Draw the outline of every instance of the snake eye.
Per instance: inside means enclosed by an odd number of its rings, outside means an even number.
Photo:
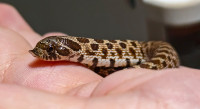
[[[55,49],[53,47],[49,47],[47,50],[47,52],[51,52]]]

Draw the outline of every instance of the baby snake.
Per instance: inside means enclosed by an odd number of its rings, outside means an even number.
[[[159,70],[159,69],[172,68],[177,68],[180,64],[177,52],[175,50],[169,43],[160,41],[155,41],[141,42],[133,40],[100,40],[96,39],[79,37],[67,36],[52,36],[45,38],[38,42],[34,49],[29,51],[33,56],[46,61],[68,61],[81,63],[95,72],[104,77],[114,72],[115,71],[130,67],[137,68],[143,68]]]

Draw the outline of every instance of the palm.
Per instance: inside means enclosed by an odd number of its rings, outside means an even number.
[[[140,69],[128,69],[117,72],[105,78],[104,79],[93,72],[76,63],[64,62],[48,62],[40,61],[31,56],[28,51],[42,38],[32,30],[15,11],[14,9],[4,4],[0,4],[0,10],[2,10],[0,17],[0,34],[1,38],[0,49],[0,66],[1,80],[2,84],[0,85],[0,97],[5,99],[0,99],[0,107],[9,108],[15,107],[28,109],[27,104],[37,107],[43,107],[45,108],[54,106],[67,108],[71,107],[88,108],[117,108],[121,107],[128,108],[142,108],[147,109],[164,108],[182,108],[180,109],[199,107],[200,93],[199,95],[200,88],[196,87],[200,82],[199,70],[191,69],[182,67],[182,68],[171,70],[155,71]],[[12,13],[10,21],[4,13]],[[8,102],[11,98],[16,102]],[[45,104],[48,99],[49,104]],[[23,99],[23,102],[19,101]],[[10,83],[8,84],[3,84],[4,83]]]

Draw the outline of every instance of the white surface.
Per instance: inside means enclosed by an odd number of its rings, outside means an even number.
[[[200,13],[199,15],[200,9],[200,0],[143,0],[144,5],[146,6],[147,18],[149,18],[153,20],[154,21],[161,22],[165,24],[172,25],[185,25],[192,24],[200,22]]]
[[[180,8],[189,7],[194,5],[198,5],[196,4],[200,3],[200,0],[143,0],[143,2],[157,6],[165,8]]]

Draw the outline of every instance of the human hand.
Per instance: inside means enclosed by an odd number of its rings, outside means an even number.
[[[128,69],[116,72],[104,78],[103,78],[86,68],[78,64],[69,62],[50,62],[40,61],[31,56],[28,52],[28,50],[32,49],[39,40],[42,39],[40,35],[34,32],[13,7],[5,4],[0,4],[0,61],[0,75],[1,79],[0,90],[0,109],[30,109],[34,108],[57,109],[66,109],[70,108],[87,109],[106,109],[125,108],[157,109],[165,108],[176,109],[185,109],[200,108],[200,88],[198,87],[200,83],[200,70],[183,67],[176,69],[163,70],[157,71],[142,69]],[[45,37],[53,34],[56,35],[62,35],[62,33],[50,33],[45,35]]]

